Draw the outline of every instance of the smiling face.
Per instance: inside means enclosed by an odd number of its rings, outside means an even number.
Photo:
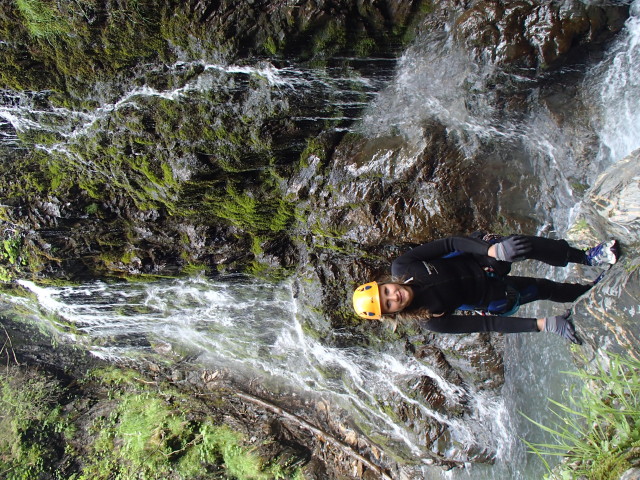
[[[383,314],[387,314],[396,313],[403,310],[411,304],[414,293],[412,288],[408,286],[394,283],[388,283],[386,284],[379,285],[379,293],[381,310]]]

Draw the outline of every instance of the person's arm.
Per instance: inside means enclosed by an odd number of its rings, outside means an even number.
[[[394,264],[402,265],[412,263],[416,261],[426,261],[443,257],[451,253],[457,252],[484,255],[488,255],[489,244],[481,240],[467,237],[448,237],[423,244],[414,248],[394,260]]]
[[[435,332],[460,334],[465,333],[490,332],[509,333],[536,332],[548,332],[556,334],[578,345],[582,344],[582,340],[577,335],[571,317],[571,312],[567,311],[562,315],[542,318],[511,317],[488,315],[445,315],[427,320],[419,321],[422,328]]]
[[[542,330],[539,326],[544,326],[544,319],[487,315],[452,315],[454,314],[436,317],[426,320],[420,321],[421,327],[434,332],[443,333],[453,333],[458,334],[465,333],[488,332],[510,333],[531,332],[538,332]],[[539,323],[542,319],[542,325]]]

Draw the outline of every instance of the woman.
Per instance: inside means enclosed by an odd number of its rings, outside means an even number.
[[[391,267],[393,282],[371,282],[358,287],[353,296],[354,309],[361,318],[379,319],[383,316],[402,312],[404,316],[423,319],[428,330],[445,333],[463,333],[492,331],[506,333],[547,331],[560,335],[574,343],[580,344],[568,311],[562,315],[536,319],[509,316],[521,305],[538,300],[549,300],[555,302],[572,302],[591,288],[601,277],[589,284],[561,283],[539,278],[510,276],[511,263],[531,258],[555,266],[565,266],[569,263],[599,266],[616,264],[619,253],[618,241],[610,240],[585,251],[572,247],[565,241],[532,236],[517,235],[506,237],[478,234],[470,237],[451,237],[438,240],[416,247],[394,260]],[[457,310],[472,310],[472,314],[452,314]]]

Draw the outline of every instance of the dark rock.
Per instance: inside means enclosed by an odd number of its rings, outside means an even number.
[[[597,44],[603,44],[612,38],[614,34],[620,30],[629,14],[627,5],[610,4],[601,6],[592,4],[587,5],[576,0],[562,3],[549,3],[526,0],[513,2],[504,2],[500,0],[479,1],[456,20],[456,37],[479,57],[488,58],[497,64],[509,68],[552,69],[574,60],[585,44],[589,44],[591,49]]]

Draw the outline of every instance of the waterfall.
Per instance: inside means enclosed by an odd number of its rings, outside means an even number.
[[[640,98],[640,2],[636,1],[631,5],[631,15],[626,23],[625,28],[602,62],[591,70],[587,85],[587,90],[589,97],[598,101],[600,112],[595,118],[601,141],[600,155],[609,163],[613,163],[621,159],[640,146],[640,111],[638,107]]]
[[[393,134],[400,135],[408,142],[420,143],[424,123],[433,119],[444,125],[466,156],[475,157],[483,175],[490,175],[493,167],[498,164],[502,176],[508,168],[520,174],[520,197],[504,197],[497,202],[503,209],[524,204],[532,197],[537,200],[526,213],[537,215],[539,233],[564,236],[571,225],[580,196],[575,185],[590,185],[604,169],[621,160],[630,152],[640,147],[640,2],[635,0],[624,29],[610,46],[600,62],[588,69],[570,104],[554,107],[563,111],[563,120],[559,123],[550,101],[540,101],[546,92],[536,88],[531,94],[532,104],[526,116],[511,116],[495,109],[495,91],[486,86],[496,71],[492,65],[479,63],[458,48],[449,36],[430,37],[410,47],[400,60],[394,81],[370,105],[360,125],[360,132],[374,136]],[[548,398],[559,399],[570,388],[572,380],[560,372],[571,370],[573,364],[567,346],[562,340],[549,336],[511,335],[506,337],[505,360],[505,383],[497,412],[506,431],[501,436],[494,466],[474,464],[464,468],[441,473],[425,467],[423,471],[424,478],[445,478],[449,480],[526,480],[543,477],[545,470],[540,461],[527,451],[520,438],[542,443],[550,439],[519,414],[523,413],[544,424],[552,425],[555,420],[546,408]],[[536,267],[522,267],[522,274],[545,275],[560,281],[576,273],[571,270]],[[546,301],[520,309],[521,315],[538,317],[552,314],[554,307]],[[533,88],[529,79],[512,76],[510,82]],[[477,407],[480,411],[487,398],[479,398]]]
[[[292,109],[292,121],[329,121],[340,129],[344,123],[359,118],[352,116],[371,100],[384,82],[384,76],[370,78],[355,74],[347,76],[342,72],[329,70],[324,72],[285,66],[278,68],[267,62],[255,66],[226,64],[209,64],[196,61],[177,63],[167,67],[161,66],[146,73],[150,80],[142,79],[145,85],[132,87],[122,92],[106,88],[95,92],[97,107],[92,110],[80,110],[54,106],[47,99],[53,92],[0,92],[0,130],[7,132],[3,134],[4,141],[13,144],[18,135],[34,131],[51,133],[59,138],[58,149],[70,143],[83,140],[97,128],[107,128],[103,125],[117,112],[129,108],[140,110],[147,108],[154,99],[165,99],[176,103],[195,102],[208,102],[207,93],[213,91],[219,95],[224,91],[229,99],[237,91],[248,92],[250,98],[242,105],[232,102],[210,106],[237,111],[240,106],[245,109],[236,113],[249,116],[253,121],[260,121],[266,113],[278,109]],[[345,114],[338,116],[329,114],[338,105]],[[177,84],[170,88],[157,88],[152,83]],[[36,142],[35,148],[52,149],[50,145],[41,145]],[[313,114],[325,110],[324,114]]]
[[[35,294],[38,305],[30,305],[23,299],[7,297],[3,301],[18,303],[23,310],[27,308],[70,341],[84,344],[98,357],[112,360],[178,356],[187,356],[213,368],[227,368],[239,379],[256,378],[271,388],[287,387],[301,394],[318,395],[348,411],[355,422],[372,435],[388,437],[390,448],[408,459],[427,460],[431,457],[423,442],[410,427],[399,423],[384,407],[384,399],[400,398],[420,410],[425,416],[450,427],[453,445],[478,445],[490,451],[499,451],[507,440],[508,430],[504,424],[506,416],[503,402],[475,391],[471,401],[477,404],[476,413],[464,419],[449,417],[418,401],[411,394],[416,379],[427,375],[453,403],[470,393],[444,379],[428,364],[406,356],[403,350],[390,346],[380,351],[356,347],[339,348],[328,344],[326,337],[316,338],[303,332],[304,316],[313,314],[299,309],[289,284],[273,285],[238,276],[215,280],[196,278],[136,284],[98,282],[75,287],[41,287],[27,281],[20,281],[21,285]],[[460,454],[453,449],[447,453],[453,458]]]
[[[640,49],[638,39],[640,3],[634,2],[626,26],[599,63],[588,70],[575,96],[563,98],[563,104],[554,105],[556,90],[547,91],[535,85],[534,80],[514,74],[507,75],[489,62],[480,62],[454,42],[450,35],[431,35],[409,47],[399,61],[395,80],[370,105],[359,127],[360,133],[373,136],[400,134],[407,142],[420,144],[424,123],[433,120],[443,124],[466,157],[475,158],[485,177],[495,175],[497,184],[505,173],[520,176],[518,193],[497,190],[494,194],[504,196],[496,202],[507,212],[512,207],[517,214],[534,215],[540,220],[540,230],[546,232],[553,230],[562,235],[570,227],[571,211],[580,197],[575,188],[591,184],[602,170],[640,146],[640,117],[638,112]],[[496,98],[512,91],[527,91],[531,101],[527,114],[508,112],[496,105]],[[496,75],[500,75],[504,92],[496,88]],[[598,146],[594,151],[589,145],[598,138]]]

